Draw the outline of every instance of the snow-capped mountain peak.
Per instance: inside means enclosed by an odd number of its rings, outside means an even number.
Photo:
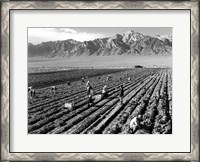
[[[154,54],[158,55],[167,54],[171,54],[172,48],[172,36],[164,35],[157,35],[153,37],[148,35],[142,34],[133,30],[129,30],[123,34],[117,34],[111,37],[105,38],[99,38],[94,40],[81,42],[71,39],[66,40],[62,41],[56,41],[44,42],[38,45],[28,44],[28,57],[62,57],[86,55],[90,56],[95,55],[93,56],[97,56],[124,55],[147,55]]]

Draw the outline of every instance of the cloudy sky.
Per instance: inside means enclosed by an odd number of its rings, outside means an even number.
[[[84,41],[93,40],[97,38],[101,38],[113,36],[117,34],[122,34],[130,30],[133,30],[138,32],[142,34],[146,34],[151,36],[160,35],[172,35],[172,28],[168,27],[81,27],[77,28],[73,27],[74,28],[69,27],[71,28],[28,28],[28,41],[29,43],[38,44],[42,42],[51,41],[62,40],[73,39],[79,41]]]

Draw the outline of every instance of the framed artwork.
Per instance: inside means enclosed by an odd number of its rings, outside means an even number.
[[[1,146],[2,152],[1,161],[39,161],[43,160],[54,161],[86,160],[121,161],[133,160],[140,161],[171,161],[175,160],[192,161],[199,160],[199,44],[199,1],[193,1],[107,1],[1,1],[1,81],[2,85],[1,102]]]

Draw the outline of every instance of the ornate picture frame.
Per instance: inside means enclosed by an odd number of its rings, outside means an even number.
[[[91,160],[99,160],[104,161],[108,160],[117,161],[127,161],[131,160],[142,161],[157,161],[161,160],[170,161],[176,160],[191,161],[199,161],[199,1],[149,1],[50,1],[46,2],[36,1],[2,1],[1,4],[1,71],[1,161],[39,161],[43,160],[54,161]],[[10,16],[11,10],[34,10],[32,9],[41,10],[58,10],[77,9],[75,10],[84,9],[109,9],[122,10],[127,9],[132,10],[162,10],[166,9],[171,10],[190,10],[191,31],[190,35],[191,41],[191,68],[190,66],[191,74],[191,124],[191,147],[190,152],[185,153],[181,152],[156,152],[124,153],[114,152],[110,153],[106,152],[92,153],[82,153],[78,152],[66,153],[62,152],[62,153],[57,152],[51,153],[44,152],[36,153],[22,152],[24,153],[16,153],[10,152],[10,117],[11,119],[10,112],[10,68],[11,64],[10,51]]]

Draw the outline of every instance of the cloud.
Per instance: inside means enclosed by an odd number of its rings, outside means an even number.
[[[73,29],[67,28],[29,28],[28,31],[28,39],[29,43],[38,44],[42,42],[51,41],[62,40],[73,39],[79,41],[85,41],[92,40],[98,38],[102,38],[106,36],[103,34],[97,33],[93,33],[79,32]]]
[[[49,31],[55,32],[66,33],[77,34],[77,31],[69,28],[43,28],[44,30]]]

